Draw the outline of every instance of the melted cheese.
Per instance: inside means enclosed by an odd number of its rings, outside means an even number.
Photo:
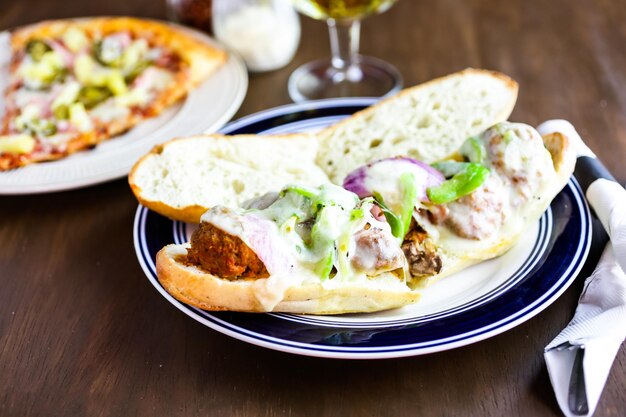
[[[380,222],[373,217],[370,211],[372,202],[364,202],[360,207],[363,212],[362,216],[351,219],[351,213],[360,203],[354,194],[333,185],[324,185],[319,195],[322,200],[329,202],[317,215],[321,234],[313,239],[313,244],[306,245],[296,229],[296,217],[290,214],[302,209],[302,201],[294,191],[265,210],[235,211],[220,207],[215,207],[203,214],[200,221],[209,223],[225,232],[242,240],[262,261],[270,275],[268,279],[257,279],[253,284],[256,288],[255,294],[264,308],[270,310],[284,298],[285,292],[289,287],[297,286],[304,282],[312,282],[331,287],[345,281],[367,281],[367,275],[354,269],[350,261],[350,254],[354,252],[355,247],[354,234],[369,224],[384,231],[392,239],[389,225],[385,222]],[[331,278],[322,280],[317,271],[319,262],[323,262],[326,255],[327,244],[335,251],[334,264],[337,273]],[[365,253],[365,257],[370,256],[369,264],[375,265],[380,255],[376,253]],[[279,226],[274,220],[278,219],[285,219]],[[320,239],[322,244],[315,243],[315,238]],[[300,211],[300,216],[306,216],[305,212]],[[402,280],[392,279],[404,285]]]
[[[144,106],[150,102],[156,95],[170,86],[174,80],[173,74],[169,71],[161,68],[153,67],[149,67],[143,72],[133,84],[127,93],[118,96],[116,99],[117,104],[124,106]]]
[[[95,107],[89,111],[91,117],[105,123],[111,122],[117,119],[121,119],[122,120],[129,116],[130,112],[129,108],[125,106],[119,105],[115,99],[109,99]]]
[[[410,173],[414,176],[416,184],[428,184],[431,180],[427,171],[415,164],[401,159],[389,159],[375,163],[368,167],[367,174],[364,178],[364,189],[369,190],[373,190],[384,196],[385,202],[389,207],[395,210],[400,210],[403,198],[402,189],[400,186],[400,175],[404,173]]]
[[[79,132],[91,131],[95,125],[129,118],[133,106],[145,107],[174,82],[174,74],[168,70],[152,66],[147,68],[137,76],[133,85],[127,87],[125,77],[144,65],[161,57],[164,51],[160,48],[151,48],[145,39],[131,40],[128,32],[120,32],[103,38],[101,51],[109,61],[115,61],[119,54],[120,64],[105,66],[94,58],[93,40],[88,39],[84,31],[71,27],[60,38],[47,41],[52,50],[45,52],[36,62],[27,52],[19,63],[16,71],[10,75],[9,84],[21,86],[8,95],[5,108],[18,114],[10,123],[8,130],[22,137],[16,142],[15,138],[4,141],[6,147],[24,153],[25,148],[42,154],[65,150],[68,142]],[[88,110],[78,101],[81,90],[85,86],[107,87],[116,98],[109,99]],[[36,129],[43,124],[47,130]],[[34,142],[40,143],[36,148]]]
[[[67,143],[73,138],[76,137],[76,133],[69,132],[67,133],[58,133],[52,136],[42,137],[38,138],[39,142],[43,148],[44,151],[49,151],[54,150],[61,151],[65,151]]]
[[[476,227],[482,230],[490,230],[491,234],[481,239],[469,239],[461,237],[448,227],[434,225],[422,218],[417,219],[438,244],[447,254],[464,259],[483,259],[500,254],[510,246],[524,230],[529,220],[538,218],[554,195],[553,185],[556,181],[556,173],[549,152],[545,149],[542,139],[532,127],[523,124],[503,123],[485,132],[482,137],[490,157],[486,164],[490,169],[490,175],[483,185],[475,192],[480,193],[486,186],[495,192],[499,203],[497,215],[502,219],[493,225],[490,207],[483,206],[477,207],[461,203],[451,203],[447,205],[451,215],[460,222],[477,222]]]
[[[33,106],[37,108],[39,113],[44,113],[48,104],[52,100],[51,95],[52,91],[40,90],[33,90],[22,88],[15,91],[11,96],[13,101],[12,105],[16,108],[21,109],[23,114],[25,108],[28,106]]]
[[[209,223],[225,232],[242,240],[247,246],[251,248],[264,264],[270,276],[266,279],[258,279],[252,284],[256,287],[255,294],[260,304],[268,311],[272,310],[284,297],[285,292],[291,285],[297,285],[307,278],[311,278],[312,272],[296,261],[296,254],[293,247],[287,244],[275,223],[265,218],[251,215],[245,215],[220,207],[214,207],[201,216],[201,221]]]

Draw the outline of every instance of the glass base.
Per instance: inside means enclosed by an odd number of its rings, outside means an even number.
[[[288,90],[291,99],[295,102],[327,98],[344,97],[380,97],[394,94],[402,88],[403,81],[400,73],[394,66],[382,60],[366,56],[358,56],[355,64],[344,70],[339,70],[332,66],[331,58],[313,61],[303,65],[294,71],[289,79]]]

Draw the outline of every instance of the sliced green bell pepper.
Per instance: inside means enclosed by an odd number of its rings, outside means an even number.
[[[295,185],[287,185],[282,191],[283,195],[289,192],[293,192],[302,196],[308,198],[312,200],[318,196],[318,191],[312,188],[303,186]]]
[[[444,204],[453,201],[470,193],[480,187],[488,176],[490,171],[482,165],[475,163],[469,163],[464,170],[456,174],[451,178],[436,186],[427,188],[427,195],[433,204]]]

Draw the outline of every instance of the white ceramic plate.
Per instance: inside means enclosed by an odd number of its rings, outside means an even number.
[[[228,312],[208,312],[180,302],[167,293],[157,279],[154,259],[158,250],[167,244],[187,242],[195,225],[172,221],[141,206],[137,210],[134,227],[134,244],[139,261],[149,280],[167,300],[187,315],[213,329],[241,340],[272,349],[309,356],[357,359],[387,358],[425,354],[450,349],[479,341],[503,332],[535,316],[558,298],[574,280],[585,262],[591,243],[590,211],[576,181],[573,177],[538,222],[530,227],[516,246],[501,257],[476,265],[439,281],[424,290],[421,302],[405,307],[376,313],[323,316],[284,314],[255,314]],[[374,103],[374,99],[334,99],[280,107],[249,116],[228,125],[221,131],[231,134],[264,133],[289,133],[320,129]]]
[[[242,59],[230,52],[228,61],[204,83],[194,90],[184,99],[155,118],[145,121],[126,133],[104,142],[93,149],[80,152],[60,160],[35,164],[13,170],[0,173],[0,195],[41,193],[73,189],[96,184],[123,177],[128,174],[133,164],[155,145],[179,136],[195,134],[207,131],[215,131],[224,125],[238,110],[246,94],[248,81],[246,68]],[[197,31],[186,29],[195,36],[212,45],[223,48],[208,36]],[[5,64],[0,70],[6,80],[7,69]],[[0,37],[0,49],[6,48],[2,43]],[[9,39],[5,34],[4,43]],[[3,108],[0,102],[0,113]]]

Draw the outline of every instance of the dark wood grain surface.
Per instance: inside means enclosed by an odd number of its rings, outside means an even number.
[[[542,355],[544,346],[565,326],[573,314],[583,281],[582,275],[565,294],[537,317],[496,337],[465,347],[426,356],[374,361],[317,359],[275,352],[232,339],[193,321],[164,300],[147,281],[138,264],[132,242],[132,226],[136,203],[124,178],[101,186],[44,195],[0,197],[0,416],[10,416],[418,416],[559,416]],[[387,13],[367,20],[363,28],[362,51],[396,64],[409,86],[470,66],[501,70],[520,82],[520,95],[512,119],[533,124],[556,116],[571,120],[619,181],[626,181],[626,2],[619,0],[437,0],[402,0]],[[82,1],[76,0],[0,0],[0,30],[49,18],[96,15],[128,15],[164,18],[166,8],[161,0],[133,0]],[[329,54],[324,24],[303,18],[303,39],[293,63],[279,71],[251,76],[248,94],[237,117],[289,102],[285,81],[297,65]],[[595,416],[626,416],[626,350],[620,349]]]

